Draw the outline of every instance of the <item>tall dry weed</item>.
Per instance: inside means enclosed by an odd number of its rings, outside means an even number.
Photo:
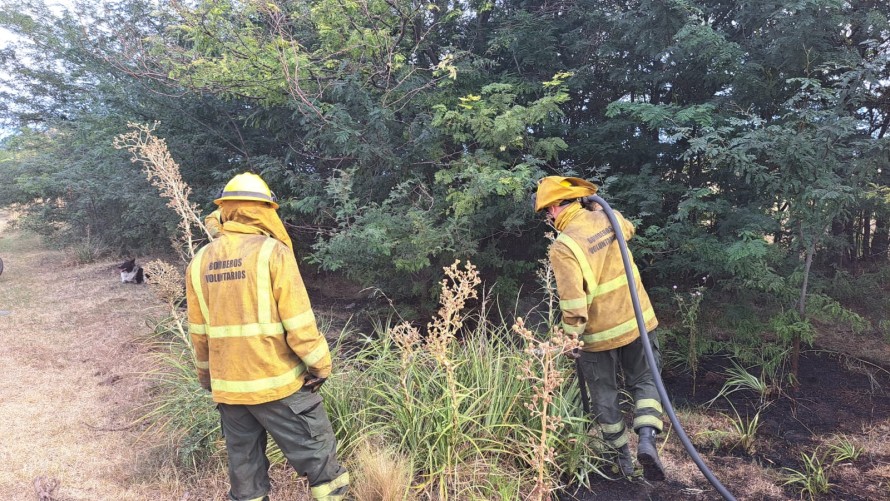
[[[411,398],[411,394],[408,385],[408,376],[410,366],[418,350],[421,340],[421,335],[418,329],[409,323],[405,322],[397,325],[390,330],[390,334],[399,349],[400,359],[400,385],[405,397],[407,403]]]
[[[441,281],[440,307],[435,318],[427,325],[428,331],[427,349],[440,365],[453,372],[453,368],[449,357],[450,345],[462,327],[465,319],[463,313],[467,300],[479,298],[476,288],[481,282],[477,269],[472,263],[467,262],[463,271],[459,267],[460,261],[456,260],[451,266],[444,268],[445,277]]]
[[[451,345],[464,323],[463,311],[467,301],[479,297],[476,288],[481,282],[477,269],[472,263],[467,262],[463,271],[459,269],[460,260],[456,260],[451,266],[444,268],[446,277],[441,282],[440,309],[428,326],[427,350],[445,371],[448,391],[448,400],[451,406],[451,425],[453,430],[459,430],[461,419],[460,406],[461,402],[460,391],[451,354]],[[460,482],[456,456],[448,461],[453,473],[453,483],[457,486]],[[451,448],[451,454],[455,453],[456,442]],[[460,433],[455,433],[451,437],[457,437]]]
[[[532,417],[538,421],[534,436],[530,436],[531,457],[526,458],[536,473],[536,483],[528,498],[541,501],[550,499],[555,488],[553,475],[550,474],[551,465],[555,465],[555,449],[552,443],[563,423],[562,418],[552,412],[553,396],[567,378],[559,366],[559,358],[579,349],[581,345],[577,335],[570,335],[556,327],[548,340],[539,340],[532,331],[525,326],[524,320],[520,317],[516,319],[513,330],[522,337],[526,344],[524,351],[526,356],[522,363],[522,373],[525,380],[531,383],[532,389],[531,401],[524,404],[530,412]]]
[[[158,189],[161,196],[168,199],[167,205],[173,209],[179,217],[178,231],[172,242],[182,261],[179,267],[156,259],[145,266],[149,284],[155,294],[170,307],[170,315],[158,322],[152,343],[158,362],[148,375],[157,389],[152,400],[145,407],[148,411],[141,417],[150,424],[149,429],[157,426],[167,430],[175,444],[180,465],[194,472],[216,454],[220,447],[218,415],[200,386],[196,375],[194,352],[187,329],[186,315],[180,307],[185,297],[183,264],[192,259],[197,249],[206,239],[195,234],[195,228],[211,238],[201,219],[197,205],[189,201],[191,189],[182,178],[179,166],[170,155],[165,141],[153,135],[158,123],[151,126],[129,123],[130,132],[118,135],[114,140],[114,147],[131,152],[133,162],[140,164],[149,182]]]
[[[113,144],[116,149],[125,149],[132,154],[132,162],[140,164],[149,182],[159,190],[161,195],[169,200],[167,205],[175,210],[180,219],[178,235],[173,239],[173,245],[184,261],[190,260],[194,255],[197,248],[204,239],[194,236],[193,228],[199,228],[209,240],[211,237],[201,218],[197,205],[188,200],[192,190],[182,179],[179,166],[173,159],[168,150],[165,140],[155,136],[154,131],[158,124],[148,125],[133,123],[128,123],[128,127],[133,130],[115,137]]]

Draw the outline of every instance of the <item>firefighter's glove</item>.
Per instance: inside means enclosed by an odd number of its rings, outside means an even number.
[[[313,393],[317,392],[318,390],[326,380],[327,378],[320,377],[314,376],[309,376],[304,382],[303,388]]]
[[[566,356],[571,359],[575,360],[581,357],[581,352],[580,348],[573,348],[573,349],[567,352],[566,351]]]
[[[203,374],[199,373],[198,377],[201,387],[208,392],[212,392],[210,377],[209,373]]]

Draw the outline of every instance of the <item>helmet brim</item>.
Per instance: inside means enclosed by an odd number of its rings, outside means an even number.
[[[274,209],[278,209],[280,205],[276,202],[260,196],[242,195],[225,195],[214,200],[214,203],[218,206],[227,201],[254,201],[261,202],[265,203],[269,205]]]

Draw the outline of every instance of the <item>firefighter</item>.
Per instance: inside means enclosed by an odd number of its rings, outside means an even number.
[[[229,499],[236,501],[266,501],[270,488],[266,453],[267,433],[271,435],[295,470],[307,477],[314,500],[344,500],[350,477],[336,459],[336,440],[318,390],[331,372],[331,357],[326,339],[319,333],[306,290],[289,244],[290,240],[276,211],[278,204],[265,182],[256,174],[244,173],[233,177],[215,202],[219,206],[222,229],[219,237],[199,250],[187,269],[187,299],[190,335],[194,346],[198,377],[203,388],[210,391],[219,411],[228,455],[230,484]]]
[[[639,436],[637,456],[647,480],[663,480],[665,476],[657,451],[656,435],[662,431],[662,406],[652,373],[646,359],[628,287],[628,282],[614,231],[606,215],[597,204],[583,206],[580,199],[596,193],[597,187],[588,181],[575,177],[550,176],[539,180],[535,198],[535,210],[545,212],[559,234],[549,251],[549,258],[554,272],[562,317],[560,326],[565,332],[578,335],[583,344],[579,355],[580,371],[589,392],[592,418],[599,424],[604,441],[612,450],[620,471],[627,478],[635,474],[624,418],[620,409],[617,376],[619,366],[635,403],[633,429]],[[658,323],[648,296],[642,285],[637,268],[633,264],[634,284],[639,295],[646,327],[658,360],[658,345],[651,333]],[[634,226],[616,212],[625,238],[630,239],[634,232]]]

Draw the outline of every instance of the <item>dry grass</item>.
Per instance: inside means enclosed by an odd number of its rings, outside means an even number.
[[[166,310],[145,287],[120,283],[115,262],[99,262],[77,267],[59,266],[64,259],[62,252],[43,249],[35,236],[8,230],[8,213],[0,214],[0,254],[6,266],[0,278],[0,309],[10,313],[0,317],[0,415],[4,431],[0,446],[0,499],[96,500],[101,499],[132,500],[181,499],[184,487],[180,482],[160,483],[139,478],[143,456],[157,438],[148,436],[134,424],[135,410],[145,399],[147,388],[139,373],[146,371],[147,358],[134,338],[147,334],[146,317],[160,314]]]
[[[353,481],[350,490],[350,495],[357,501],[403,501],[412,499],[410,492],[412,481],[413,470],[409,459],[390,450],[376,447],[365,443],[357,449],[352,470]]]
[[[737,447],[738,436],[732,429],[731,419],[726,415],[677,409],[677,414],[687,433],[715,476],[727,487],[731,486],[732,494],[738,499],[760,499],[779,500],[788,499],[780,485],[781,481],[775,470],[738,457],[725,457],[716,461],[706,453],[710,449],[729,449]],[[659,437],[659,445],[663,448],[661,457],[670,480],[694,487],[687,490],[692,498],[700,494],[706,499],[717,499],[719,495],[704,477],[668,425],[665,429],[668,433]]]

